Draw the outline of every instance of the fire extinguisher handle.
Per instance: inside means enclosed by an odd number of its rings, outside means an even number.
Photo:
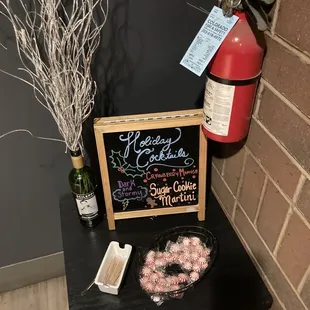
[[[243,0],[222,0],[221,3],[221,7],[225,16],[230,17],[228,16],[232,16],[233,12],[234,9],[238,9],[242,1]]]
[[[252,18],[256,24],[258,29],[261,31],[266,31],[269,27],[269,19],[267,13],[265,12],[266,6],[271,6],[274,4],[275,0],[242,0],[242,3],[243,9],[247,11]]]
[[[260,2],[264,5],[270,5],[274,4],[275,0],[260,0]]]
[[[243,10],[247,11],[250,16],[256,24],[258,29],[262,31],[266,31],[269,27],[269,21],[267,13],[265,11],[266,9],[270,9],[276,0],[221,0],[221,7],[225,16],[231,16],[234,9],[237,10]]]

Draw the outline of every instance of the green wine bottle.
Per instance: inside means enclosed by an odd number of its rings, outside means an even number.
[[[81,223],[85,226],[90,227],[94,227],[101,222],[101,218],[99,212],[96,195],[96,183],[95,178],[91,170],[88,166],[84,165],[84,161],[80,150],[76,151],[70,151],[73,167],[69,175],[69,179],[70,185],[74,198]]]

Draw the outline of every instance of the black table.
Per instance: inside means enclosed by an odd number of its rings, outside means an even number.
[[[135,252],[133,252],[124,283],[119,295],[115,296],[101,293],[95,284],[83,298],[80,293],[91,281],[95,276],[110,241],[114,240],[136,246],[148,247],[155,235],[169,228],[182,225],[200,225],[206,227],[215,234],[219,243],[219,253],[214,265],[204,279],[195,287],[187,291],[183,299],[167,301],[160,308],[164,309],[195,310],[220,310],[224,309],[235,310],[261,310],[270,309],[272,302],[272,298],[270,294],[230,224],[213,195],[209,197],[205,223],[198,222],[196,214],[173,215],[150,218],[134,219],[117,221],[117,231],[108,231],[106,219],[97,227],[90,230],[81,226],[78,220],[74,203],[70,194],[62,199],[60,203],[62,230],[68,292],[69,306],[71,310],[100,309],[104,310],[159,309],[142,291],[134,277],[134,266]]]

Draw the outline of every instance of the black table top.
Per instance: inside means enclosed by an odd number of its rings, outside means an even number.
[[[84,228],[79,222],[73,200],[69,194],[60,201],[62,231],[69,302],[70,310],[100,309],[109,310],[154,309],[158,308],[139,287],[134,275],[134,268],[135,252],[132,253],[131,260],[122,288],[118,296],[101,293],[95,284],[83,297],[80,294],[95,276],[109,243],[114,240],[140,247],[148,247],[156,234],[173,227],[184,225],[196,225],[203,226],[212,231],[219,241],[219,250],[218,257],[208,273],[197,286],[188,290],[183,299],[166,301],[160,308],[165,309],[219,310],[223,309],[244,310],[266,310],[271,308],[272,298],[270,294],[222,210],[213,195],[209,196],[205,222],[199,222],[196,214],[188,214],[161,216],[153,218],[132,219],[116,221],[116,231],[109,231],[105,219],[100,225],[93,229]]]

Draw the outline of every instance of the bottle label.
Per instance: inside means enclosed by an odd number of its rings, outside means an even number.
[[[214,81],[212,79],[208,78],[205,91],[204,105],[203,114],[203,126],[209,131],[214,134],[222,136],[228,136],[229,129],[235,90],[235,86],[227,85],[222,84]]]
[[[98,213],[98,206],[96,197],[94,192],[91,192],[93,193],[78,195],[80,194],[75,194],[75,198],[76,200],[78,210],[81,217],[84,218],[90,219],[96,217]]]

